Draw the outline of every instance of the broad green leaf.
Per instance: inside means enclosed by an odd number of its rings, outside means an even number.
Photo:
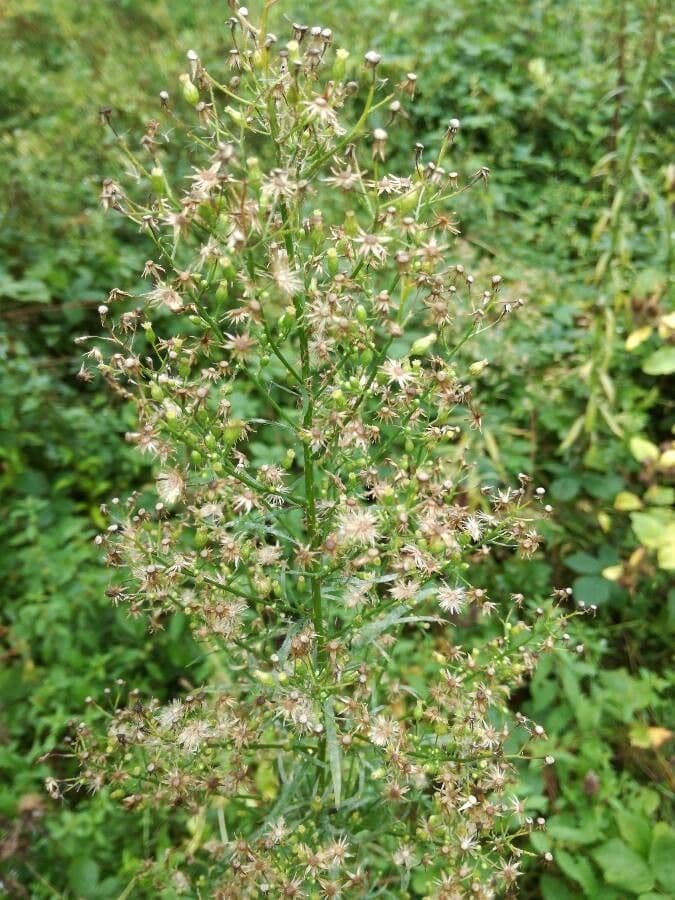
[[[540,883],[541,893],[543,900],[577,900],[578,896],[564,881],[551,875],[546,874],[542,876]]]
[[[573,855],[563,850],[559,850],[555,855],[556,862],[561,870],[566,876],[580,885],[588,897],[592,897],[597,895],[598,885],[597,878],[592,866],[587,857],[580,854]]]
[[[652,485],[645,493],[644,500],[649,503],[659,506],[672,506],[675,502],[675,488],[658,485]]]
[[[580,483],[578,479],[572,476],[564,476],[555,479],[551,484],[550,490],[554,499],[562,501],[568,501],[573,499],[578,495],[580,487]]]
[[[675,514],[669,509],[653,508],[645,512],[635,512],[630,515],[632,526],[637,538],[642,544],[650,549],[657,549],[665,543],[665,539],[668,535],[668,528],[675,523]]]
[[[574,596],[577,601],[582,601],[587,604],[603,604],[609,599],[611,592],[611,583],[601,576],[590,575],[586,575],[574,580],[572,587]]]
[[[564,559],[565,564],[577,574],[583,574],[594,575],[599,573],[602,568],[602,562],[597,558],[586,553],[581,552],[570,555]]]
[[[660,348],[653,353],[643,362],[642,369],[646,374],[653,375],[667,375],[675,372],[675,346],[666,346]]]
[[[73,860],[68,867],[68,881],[75,895],[75,896],[93,900],[97,894],[99,875],[99,868],[96,862],[89,858],[82,857]]]
[[[621,836],[631,848],[646,858],[648,854],[652,836],[651,823],[647,819],[623,809],[618,811],[615,816]]]
[[[649,867],[643,858],[633,850],[622,840],[614,838],[594,850],[592,856],[600,867],[607,882],[627,892],[638,894],[651,890],[654,885],[654,878]]]
[[[652,843],[649,855],[649,861],[655,876],[661,885],[668,890],[675,889],[675,831],[666,822],[659,822],[654,826]]]

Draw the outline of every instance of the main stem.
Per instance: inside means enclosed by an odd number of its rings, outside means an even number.
[[[295,295],[293,299],[300,343],[301,379],[305,389],[305,407],[303,417],[303,428],[307,434],[313,426],[314,400],[312,391],[308,328],[305,313],[305,295],[303,291]],[[310,442],[306,438],[303,442],[303,459],[306,520],[309,548],[312,555],[319,547],[319,538],[317,526],[315,469]],[[312,615],[314,630],[321,645],[324,637],[320,575],[315,569],[315,563],[312,557],[307,574],[310,583],[312,606]],[[290,266],[296,267],[296,257],[292,234],[290,229],[288,211],[285,200],[281,198],[280,209],[284,233],[284,242]],[[282,165],[282,150],[278,137],[278,126],[274,102],[271,98],[268,103],[269,121],[278,164]],[[372,101],[372,88],[366,107],[367,109]],[[320,648],[319,658],[324,654]]]
[[[305,314],[305,293],[295,294],[294,301],[300,346],[301,376],[306,392],[305,407],[302,424],[305,432],[310,432],[313,424],[314,400],[312,392],[308,329]],[[318,549],[318,536],[316,506],[316,491],[315,472],[311,446],[308,440],[303,440],[303,459],[306,519],[309,547],[312,553]],[[312,604],[312,614],[314,629],[319,639],[324,637],[320,575],[315,571],[313,560],[307,573],[310,581]],[[286,203],[281,201],[281,214],[284,227],[284,241],[290,265],[295,266],[295,250],[289,227]]]

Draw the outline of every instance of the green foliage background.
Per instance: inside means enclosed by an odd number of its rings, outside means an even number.
[[[535,560],[494,567],[491,589],[544,595],[552,585],[572,584],[577,598],[599,609],[571,638],[585,649],[577,658],[550,657],[517,703],[545,726],[556,774],[521,773],[530,815],[547,817],[548,830],[534,834],[534,848],[554,861],[530,863],[521,896],[611,898],[668,896],[674,883],[675,835],[669,823],[673,793],[670,694],[675,592],[668,587],[675,561],[672,377],[675,366],[671,242],[675,172],[667,126],[673,112],[668,53],[673,21],[659,0],[514,0],[510,4],[476,0],[373,0],[369,3],[280,2],[275,30],[288,33],[282,17],[330,26],[355,58],[371,46],[383,52],[390,78],[413,69],[419,76],[420,94],[396,155],[408,165],[413,141],[437,142],[450,116],[461,117],[461,166],[468,171],[487,164],[493,172],[490,189],[460,212],[466,254],[479,252],[493,269],[521,286],[529,302],[500,345],[479,348],[492,363],[483,379],[484,474],[506,480],[525,470],[548,489],[556,510],[546,549]],[[199,654],[177,617],[166,631],[149,639],[142,622],[132,622],[104,596],[108,580],[93,544],[101,502],[143,484],[148,474],[123,440],[131,413],[74,378],[81,362],[72,338],[97,327],[96,308],[112,286],[128,286],[148,252],[140,237],[96,209],[100,180],[123,164],[113,136],[98,125],[98,109],[110,106],[117,131],[139,138],[163,88],[175,93],[186,49],[193,46],[207,60],[222,52],[227,7],[184,0],[5,0],[0,15],[0,280],[0,653],[0,889],[15,897],[143,897],[135,879],[145,857],[159,854],[171,839],[171,826],[123,812],[104,793],[52,803],[41,790],[45,777],[68,777],[66,727],[86,715],[85,697],[114,691],[117,677],[161,697],[200,679]]]

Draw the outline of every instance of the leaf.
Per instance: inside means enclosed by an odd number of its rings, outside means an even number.
[[[331,773],[335,802],[335,806],[339,808],[341,801],[341,791],[342,757],[340,745],[338,741],[333,705],[333,697],[328,697],[324,703],[324,724],[326,739],[326,748],[328,761]]]
[[[576,419],[570,428],[566,436],[561,443],[560,446],[561,451],[569,449],[578,439],[582,431],[584,424],[584,416],[582,415]]]
[[[651,336],[653,330],[651,326],[648,325],[638,329],[629,335],[625,342],[625,349],[629,351],[633,351]]]
[[[587,858],[579,854],[573,856],[569,853],[563,850],[559,850],[555,856],[556,862],[561,870],[566,876],[580,885],[587,896],[592,897],[597,896],[598,885],[596,875],[591,864]]]
[[[579,492],[580,487],[580,483],[578,479],[572,476],[562,476],[554,480],[551,484],[551,494],[555,500],[568,501],[574,499]]]
[[[654,462],[658,460],[659,456],[659,450],[657,446],[645,438],[639,436],[635,436],[630,439],[629,444],[630,451],[635,459],[640,463],[647,462]]]
[[[568,887],[563,880],[547,874],[542,876],[540,884],[542,900],[576,900],[577,894]]]
[[[614,502],[614,508],[622,512],[634,511],[642,508],[643,504],[640,498],[636,495],[627,491],[623,491],[616,495]]]
[[[644,495],[644,500],[649,503],[659,506],[672,506],[675,502],[675,489],[671,487],[665,487],[658,485],[651,485]],[[675,455],[672,463],[675,464]]]
[[[675,883],[675,831],[666,822],[659,822],[654,826],[652,843],[649,856],[649,861],[655,876],[661,885],[668,890],[672,890]]]
[[[666,346],[655,351],[642,363],[642,371],[650,375],[667,375],[675,372],[675,346]]]
[[[564,559],[565,564],[577,574],[596,574],[601,571],[602,564],[597,558],[585,553],[581,552],[570,555]]]
[[[573,594],[577,602],[583,602],[587,604],[601,604],[607,602],[611,594],[611,583],[601,576],[591,575],[585,575],[574,580],[572,586]]]
[[[661,470],[666,470],[675,467],[675,448],[672,448],[665,450],[658,460],[657,466]]]
[[[615,838],[610,840],[593,851],[592,856],[600,867],[607,882],[629,892],[638,894],[651,890],[654,884],[654,878],[646,862],[622,840]]]
[[[615,816],[621,836],[631,848],[646,858],[649,852],[652,834],[651,824],[649,820],[624,809],[620,809]]]
[[[675,569],[675,526],[671,526],[668,532],[670,539],[657,549],[657,559],[659,567],[666,571],[671,571]]]
[[[633,512],[630,517],[633,529],[638,539],[642,544],[650,549],[657,549],[667,544],[671,538],[670,529],[675,523],[675,514],[669,509],[663,509],[655,507],[646,512]]]
[[[77,858],[72,861],[68,867],[68,881],[76,897],[92,898],[96,898],[99,876],[99,868],[97,864],[94,860],[86,858]]]

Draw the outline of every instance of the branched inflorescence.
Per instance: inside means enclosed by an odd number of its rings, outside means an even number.
[[[463,176],[446,168],[461,124],[454,118],[433,158],[417,144],[402,175],[389,171],[389,132],[413,101],[418,79],[412,73],[388,80],[377,52],[354,64],[325,28],[295,25],[288,44],[267,32],[268,4],[256,25],[245,8],[232,5],[229,71],[216,77],[191,50],[180,103],[161,92],[160,121],[150,123],[137,156],[120,140],[136,181],[128,190],[107,179],[101,202],[136,223],[153,249],[137,293],[115,290],[99,311],[108,333],[87,355],[114,391],[137,406],[138,426],[127,438],[157,462],[156,496],[110,503],[110,528],[96,540],[123,575],[109,594],[157,630],[175,611],[183,614],[214,664],[202,687],[163,704],[134,694],[113,710],[102,742],[83,725],[77,735],[83,783],[93,790],[106,786],[129,808],[185,808],[201,825],[163,864],[185,894],[220,897],[401,897],[421,871],[428,897],[496,897],[516,881],[524,834],[533,827],[513,797],[513,758],[536,753],[541,730],[520,717],[518,744],[510,735],[509,696],[558,638],[568,597],[561,591],[536,612],[522,596],[489,597],[476,570],[493,549],[531,555],[539,544],[530,509],[541,500],[524,475],[514,487],[466,491],[471,471],[466,434],[481,427],[473,386],[485,365],[457,352],[476,334],[501,324],[523,301],[506,299],[500,275],[474,278],[456,258],[453,198],[488,179],[487,168]],[[191,171],[168,178],[161,158],[179,154]],[[491,627],[462,647],[458,631],[490,618]]]

